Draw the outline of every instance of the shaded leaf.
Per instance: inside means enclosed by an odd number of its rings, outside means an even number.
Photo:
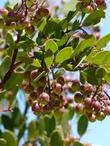
[[[47,133],[47,135],[50,135],[55,128],[56,126],[56,120],[54,116],[46,115],[44,116],[45,128],[45,129]]]
[[[98,68],[96,71],[96,76],[99,78],[103,78],[105,76],[106,72],[104,68]]]
[[[91,14],[86,17],[83,23],[83,27],[84,26],[94,25],[100,22],[101,18],[104,18],[105,16],[105,12],[100,10],[98,10],[91,13]]]
[[[67,16],[67,22],[71,21],[74,17],[74,15],[75,17],[77,12],[75,11],[69,11],[68,15]]]
[[[31,121],[28,128],[28,138],[29,140],[33,140],[37,135],[37,131],[36,122],[35,121]]]
[[[72,25],[72,30],[75,31],[79,28],[80,24],[81,23],[77,20],[76,19]]]
[[[99,85],[101,83],[101,79],[96,76],[96,69],[95,69],[91,67],[89,68],[88,68],[84,70],[84,74],[83,74],[87,82],[94,85]]]
[[[16,87],[20,86],[21,83],[23,79],[23,74],[21,73],[13,73],[8,81],[6,82],[5,87],[7,90],[10,89],[14,89]]]
[[[10,117],[6,115],[2,115],[1,120],[5,128],[8,129],[13,130],[13,123]],[[8,121],[8,122],[7,123],[7,121]]]
[[[53,62],[54,56],[53,51],[52,53],[52,49],[51,51],[50,49],[46,51],[44,56],[44,60],[47,67],[48,68],[50,68]]]
[[[63,146],[63,138],[60,131],[58,130],[54,130],[51,135],[50,146]]]
[[[78,123],[78,125],[77,130],[79,135],[82,136],[84,135],[87,130],[88,124],[88,120],[86,116],[84,115],[83,115],[79,118]]]
[[[75,143],[74,141],[74,146],[85,146],[83,144],[77,141]]]

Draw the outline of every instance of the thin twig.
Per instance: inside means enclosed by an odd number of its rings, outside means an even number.
[[[109,99],[110,99],[110,95],[105,91],[104,92]]]
[[[81,27],[79,27],[79,30],[82,30],[84,34],[89,35],[86,30]]]

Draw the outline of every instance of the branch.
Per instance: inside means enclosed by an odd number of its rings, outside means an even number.
[[[10,107],[2,107],[4,108],[0,108],[0,113],[3,112],[13,112],[13,109]]]
[[[81,27],[79,27],[79,30],[82,30],[85,35],[89,35],[86,30]]]
[[[110,99],[110,95],[105,91],[104,92],[109,99]]]

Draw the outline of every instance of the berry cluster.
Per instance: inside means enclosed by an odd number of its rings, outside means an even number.
[[[89,120],[92,122],[96,121],[96,119],[98,120],[102,120],[104,119],[106,115],[110,115],[110,101],[106,94],[105,94],[103,90],[102,92],[102,87],[100,86],[94,86],[90,84],[87,83],[82,85],[78,86],[78,82],[76,82],[77,88],[78,89],[75,93],[74,96],[74,100],[76,104],[75,107],[76,112],[82,114],[86,114]]]
[[[7,9],[3,8],[0,9],[0,15],[2,16],[0,20],[0,27],[4,27],[5,26],[9,29],[13,29],[20,30],[25,29],[27,33],[28,32],[32,32],[30,33],[34,32],[35,28],[42,19],[43,17],[48,16],[49,12],[49,10],[44,6],[37,3],[39,2],[33,3],[29,6],[28,5],[26,2],[27,1],[22,1],[22,4],[19,6],[15,6],[14,10]],[[3,21],[4,20],[6,21]]]
[[[50,80],[47,74],[41,77],[38,76],[42,73],[41,72],[40,70],[34,70],[30,72],[26,71],[24,75],[26,80],[28,79],[29,82],[28,83],[23,81],[22,86],[23,90],[29,95],[28,98],[28,102],[31,106],[33,111],[35,114],[39,114],[44,112],[48,112],[52,110],[55,110],[63,106],[65,101],[63,95],[63,87],[65,83],[65,81],[63,77],[61,76],[54,80]],[[37,80],[34,83],[32,82],[35,80]],[[38,80],[35,79],[39,78]]]
[[[80,114],[86,114],[88,118],[91,122],[93,122],[97,119],[98,120],[102,120],[104,119],[106,115],[110,115],[110,101],[106,94],[103,90],[101,85],[93,85],[88,83],[82,84],[79,80],[75,79],[73,80],[64,78],[63,76],[60,76],[55,79],[49,79],[49,77],[47,73],[42,76],[41,77],[42,71],[40,70],[35,70],[31,71],[25,71],[24,75],[26,82],[23,81],[22,87],[24,90],[28,95],[28,102],[32,108],[32,110],[35,114],[39,114],[47,112],[49,112],[52,110],[56,110],[64,108],[68,108],[66,107],[71,106],[75,108],[76,112]],[[68,94],[72,94],[72,98],[68,98]]]
[[[97,9],[97,8],[102,10],[106,9],[106,5],[105,0],[79,0],[79,2],[77,4],[77,9],[83,11],[85,13],[90,13]]]

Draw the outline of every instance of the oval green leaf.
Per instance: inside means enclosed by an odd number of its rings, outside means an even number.
[[[83,23],[83,26],[86,26],[98,24],[100,22],[101,18],[104,18],[105,16],[105,12],[100,10],[98,10],[91,13],[91,14],[86,17]]]
[[[0,146],[6,146],[7,141],[5,139],[1,138],[0,139]]]
[[[7,130],[3,133],[2,137],[7,141],[7,145],[5,146],[17,146],[17,140],[14,133],[8,130]]]
[[[78,125],[77,130],[79,135],[82,136],[84,135],[87,129],[88,125],[88,120],[86,116],[84,115],[83,115],[79,118],[78,123]]]
[[[56,56],[55,62],[60,64],[69,59],[70,59],[73,54],[73,48],[71,47],[67,47],[63,48],[62,50],[60,50]]]

